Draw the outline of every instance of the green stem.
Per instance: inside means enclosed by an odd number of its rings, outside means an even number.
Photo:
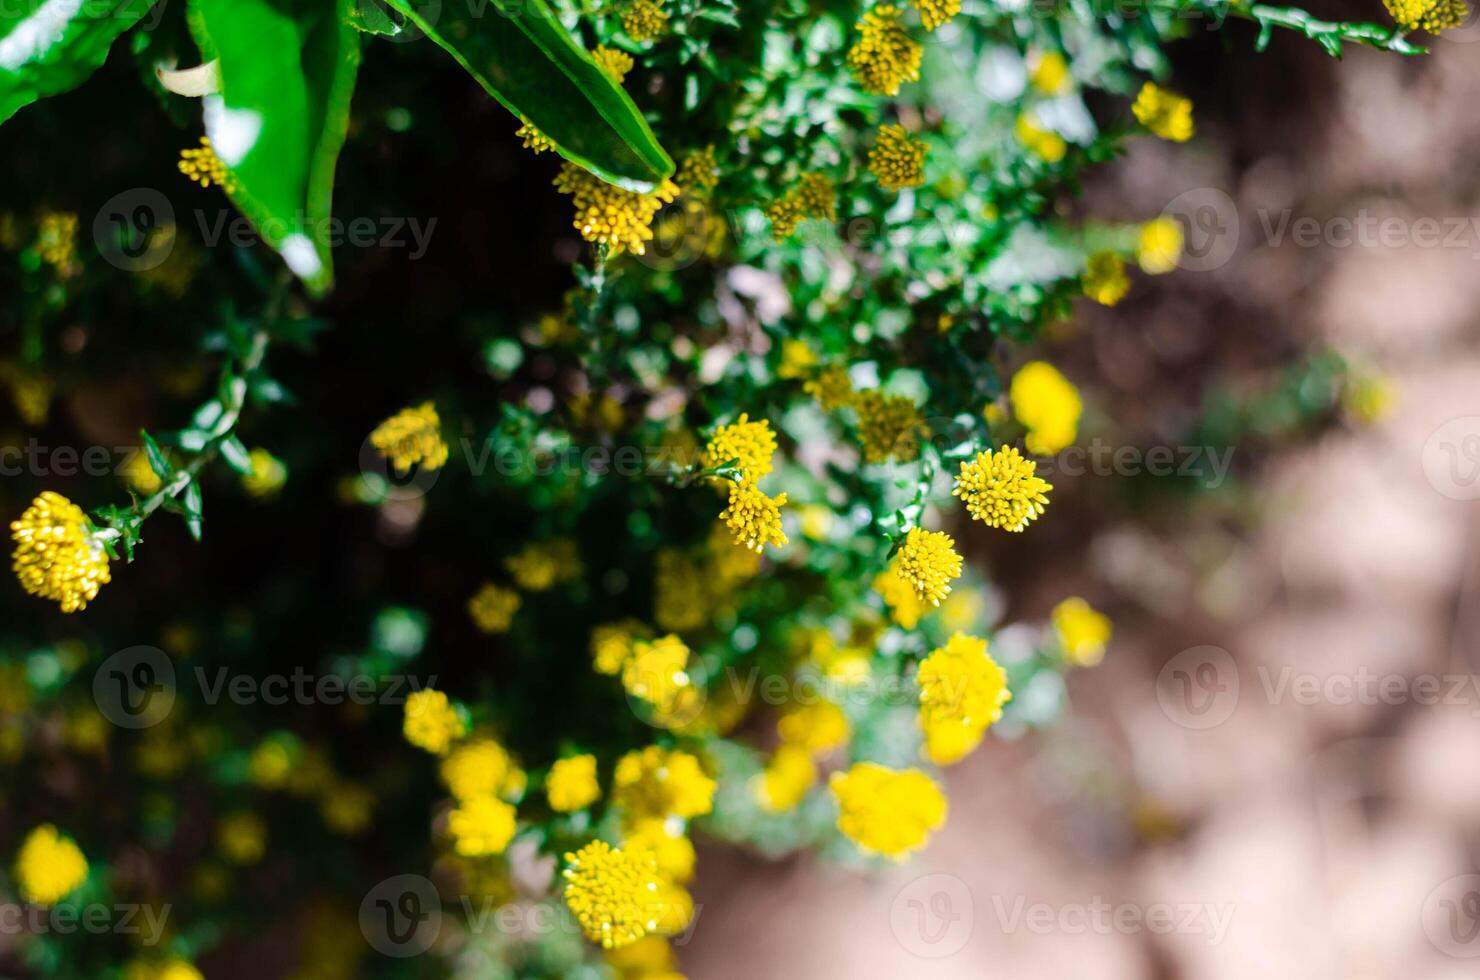
[[[1236,3],[1228,6],[1227,12],[1259,24],[1262,30],[1256,47],[1261,50],[1267,45],[1273,28],[1281,27],[1293,30],[1319,43],[1334,56],[1340,56],[1343,40],[1359,43],[1378,49],[1408,55],[1426,54],[1428,49],[1411,43],[1402,29],[1370,23],[1348,23],[1324,21],[1299,8],[1274,6],[1256,3],[1245,7]]]

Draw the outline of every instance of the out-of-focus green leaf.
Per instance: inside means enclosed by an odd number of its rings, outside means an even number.
[[[553,141],[562,155],[611,183],[644,193],[674,173],[674,165],[625,91],[603,72],[562,26],[543,0],[490,0],[482,4],[443,3],[439,0],[386,0],[457,59],[490,94]]]
[[[154,0],[10,0],[0,6],[0,123],[35,100],[69,90],[88,78],[103,63],[114,40],[147,13]]]
[[[205,58],[220,60],[221,92],[205,99],[205,125],[215,150],[232,175],[226,191],[271,247],[280,252],[292,271],[318,292],[332,283],[329,224],[335,163],[347,133],[350,100],[360,60],[360,37],[348,14],[354,0],[191,0],[190,24]]]

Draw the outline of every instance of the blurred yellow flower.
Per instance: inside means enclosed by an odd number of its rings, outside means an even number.
[[[503,853],[517,830],[516,808],[492,796],[484,795],[465,800],[448,815],[448,830],[453,839],[455,852],[466,857],[484,857]]]
[[[88,864],[81,850],[71,838],[58,832],[53,824],[42,824],[33,829],[25,839],[17,856],[14,872],[18,891],[25,901],[38,905],[52,905],[64,898],[85,881],[88,871]]]
[[[571,812],[585,808],[600,798],[601,791],[597,776],[597,765],[595,757],[589,753],[556,760],[546,778],[545,786],[547,799],[552,809],[558,812]]]
[[[1182,256],[1184,240],[1182,227],[1178,221],[1168,216],[1148,222],[1141,226],[1138,237],[1137,258],[1142,270],[1152,275],[1168,273],[1175,269]]]
[[[451,703],[445,693],[432,689],[425,689],[411,693],[406,699],[404,709],[403,733],[408,742],[436,755],[445,755],[454,741],[462,737],[467,729],[463,717]]]
[[[979,744],[985,730],[1001,718],[1003,704],[1011,699],[1005,671],[988,654],[986,640],[956,632],[943,647],[935,648],[921,663],[916,679],[920,689],[919,724],[926,738],[925,753],[937,766],[959,762]]]
[[[1111,620],[1093,608],[1081,597],[1070,597],[1057,604],[1051,612],[1052,626],[1058,637],[1065,661],[1077,667],[1091,667],[1102,661],[1112,630]]]
[[[946,798],[929,776],[917,769],[898,771],[870,762],[858,762],[847,772],[834,773],[829,782],[839,809],[837,828],[866,853],[875,853],[899,860],[926,844],[931,833],[944,825],[948,808]]]
[[[858,37],[846,56],[847,65],[865,90],[876,95],[895,96],[904,82],[918,80],[923,54],[922,46],[912,38],[901,23],[902,11],[897,7],[886,3],[877,5],[863,14],[856,26]]]
[[[1133,113],[1139,122],[1153,133],[1165,139],[1183,143],[1192,137],[1194,130],[1191,100],[1161,88],[1149,80],[1141,88],[1132,106]]]
[[[405,409],[383,422],[370,435],[370,443],[390,461],[398,474],[404,475],[417,465],[429,470],[438,469],[446,463],[450,452],[442,437],[440,419],[433,403],[429,401],[418,406]]]
[[[485,582],[469,600],[467,606],[469,614],[478,630],[486,634],[499,634],[508,632],[522,603],[520,595],[514,590],[503,588],[491,582]]]
[[[1078,389],[1050,364],[1042,361],[1031,361],[1016,372],[1010,383],[1009,396],[1016,418],[1028,430],[1025,442],[1030,452],[1042,456],[1049,456],[1059,452],[1074,442],[1082,407]]]

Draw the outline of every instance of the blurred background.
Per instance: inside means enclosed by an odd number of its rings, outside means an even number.
[[[1119,507],[1108,476],[1055,474],[1058,513],[1000,551],[977,556],[1003,591],[1009,620],[1044,618],[1056,597],[1077,592],[1112,614],[1117,630],[1104,664],[1070,677],[1070,720],[1050,733],[994,740],[947,774],[952,817],[916,863],[870,877],[803,859],[772,865],[722,847],[701,850],[700,920],[681,958],[688,974],[708,980],[760,976],[1096,978],[1461,978],[1480,970],[1480,690],[1476,690],[1480,371],[1480,22],[1472,21],[1434,43],[1432,57],[1407,60],[1354,47],[1338,62],[1298,36],[1277,36],[1262,57],[1244,24],[1174,46],[1172,85],[1194,97],[1200,135],[1188,145],[1140,139],[1125,158],[1097,172],[1082,207],[1098,217],[1136,219],[1169,206],[1188,220],[1188,268],[1137,287],[1119,308],[1081,307],[1052,352],[1071,378],[1092,378],[1114,405],[1091,406],[1139,430],[1117,435],[1133,445],[1175,445],[1193,405],[1210,397],[1210,364],[1233,365],[1242,391],[1279,387],[1293,351],[1329,346],[1385,375],[1393,398],[1369,426],[1348,425],[1297,446],[1238,445],[1246,485],[1166,521]],[[1317,13],[1372,18],[1373,10],[1346,3]],[[1277,409],[1260,425],[1279,430]]]

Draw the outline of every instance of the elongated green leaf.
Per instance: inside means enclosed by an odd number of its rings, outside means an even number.
[[[147,13],[154,0],[11,0],[0,4],[0,123],[10,118],[16,111],[40,98],[67,91],[84,81],[103,63],[114,40]]]
[[[360,60],[360,37],[350,20],[349,8],[356,0],[191,0],[190,25],[206,59],[219,59],[221,92],[205,98],[205,127],[215,150],[232,175],[226,191],[267,242],[311,288],[321,292],[331,284],[330,223],[334,169],[347,132],[350,100]]]
[[[446,3],[441,0],[386,0],[459,61],[493,97],[549,137],[562,155],[610,182],[645,193],[674,172],[674,166],[627,93],[598,67],[560,23],[543,0],[487,0],[465,3]]]

